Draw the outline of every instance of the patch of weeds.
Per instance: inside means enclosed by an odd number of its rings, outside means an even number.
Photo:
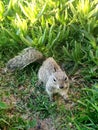
[[[0,100],[4,102],[4,104],[8,104],[6,105],[9,106],[2,110],[0,107],[0,123],[1,129],[5,129],[4,128],[9,130],[12,129],[28,129],[34,127],[36,125],[36,121],[35,119],[29,110],[29,108],[27,106],[27,102],[30,96],[30,94],[33,90],[31,86],[30,81],[33,72],[32,70],[31,77],[29,72],[29,77],[27,72],[26,74],[26,68],[24,71],[20,72],[16,72],[12,74],[8,74],[10,73],[4,75],[0,74],[1,78],[0,80],[2,88],[1,86],[0,89]],[[0,106],[5,107],[5,105],[0,104],[2,105]],[[6,83],[5,81],[6,78]]]
[[[39,92],[35,93],[35,92],[31,94],[30,98],[30,102],[28,103],[28,107],[30,107],[32,111],[38,113],[39,117],[39,118],[43,119],[48,117],[52,114],[53,114],[56,109],[57,108],[56,103],[53,103],[49,101],[49,97],[46,95]]]
[[[0,129],[9,129],[7,130],[14,129],[20,129],[21,130],[29,128],[34,127],[36,123],[34,119],[31,121],[32,120],[25,121],[27,120],[23,120],[25,119],[21,117],[19,113],[14,109],[16,109],[13,105],[13,107],[9,105],[5,104],[7,103],[1,102],[0,103]]]
[[[77,110],[78,108],[78,113],[76,117],[75,117],[73,121],[77,128],[78,129],[80,129],[82,127],[83,130],[87,129],[88,130],[98,129],[98,125],[97,123],[98,117],[98,113],[97,115],[98,111],[98,101],[97,103],[98,95],[98,86],[97,84],[95,85],[91,88],[86,88],[82,90],[85,91],[85,97],[83,97],[79,100],[78,101],[79,106],[78,106]]]

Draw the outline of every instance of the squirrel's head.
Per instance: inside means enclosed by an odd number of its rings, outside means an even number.
[[[68,89],[69,87],[69,80],[65,72],[63,71],[57,71],[51,75],[50,80],[53,87],[59,89]]]

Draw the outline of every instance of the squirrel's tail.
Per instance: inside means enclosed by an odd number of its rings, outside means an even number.
[[[6,70],[9,71],[13,72],[13,71],[17,70],[21,70],[22,69],[31,63],[35,62],[36,61],[40,61],[38,60],[43,59],[43,57],[42,53],[35,49],[31,47],[27,47],[29,48],[25,48],[20,54],[9,60],[6,66]]]

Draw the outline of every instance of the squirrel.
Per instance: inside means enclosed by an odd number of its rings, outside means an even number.
[[[43,83],[45,86],[46,91],[50,98],[51,101],[53,97],[53,94],[58,93],[66,100],[68,97],[67,92],[68,94],[69,84],[69,80],[67,75],[66,74],[60,67],[55,60],[51,57],[48,58],[44,61],[42,65],[39,69],[38,74],[38,78],[39,82],[43,82]],[[33,62],[37,61],[41,59],[43,59],[43,57],[42,53],[35,49],[31,47],[29,47],[25,49],[17,56],[16,56],[10,60],[8,62],[6,66],[6,71],[10,71],[12,72],[18,69],[19,70],[23,69],[25,67],[29,64]]]
[[[64,71],[62,71],[62,69],[60,67],[52,57],[47,58],[45,61],[44,61],[42,65],[39,69],[38,73],[38,77],[39,81],[43,82],[46,87],[46,91],[48,94],[50,98],[51,101],[53,98],[53,94],[58,93],[66,100],[68,97],[67,93],[68,93],[69,86],[69,82],[68,77]]]

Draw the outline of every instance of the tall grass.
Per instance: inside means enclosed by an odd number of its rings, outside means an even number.
[[[54,55],[54,57],[58,56],[59,54],[55,51],[60,49],[61,54],[65,55],[59,58],[63,60],[66,58],[66,56],[68,60],[72,60],[76,65],[77,63],[77,59],[79,63],[83,62],[80,60],[84,59],[84,55],[86,55],[84,60],[89,60],[85,58],[91,58],[92,62],[93,62],[98,65],[98,61],[94,61],[94,56],[96,60],[95,50],[97,54],[97,50],[98,52],[97,43],[97,32],[96,34],[98,24],[97,17],[98,6],[96,0],[92,1],[88,0],[65,1],[65,0],[60,1],[50,0],[48,2],[44,0],[44,1],[35,0],[35,1],[29,0],[31,1],[16,1],[10,0],[7,6],[7,7],[4,8],[4,4],[5,3],[1,2],[1,15],[3,22],[9,21],[9,24],[10,28],[8,27],[3,26],[2,30],[4,30],[9,34],[12,39],[17,40],[17,43],[21,41],[28,46],[32,46],[37,48],[43,52],[46,56]],[[81,53],[84,54],[80,56],[78,51],[77,53],[77,51],[79,46],[81,46]],[[71,56],[67,57],[68,53]],[[75,47],[75,53],[74,51],[73,47],[74,49]],[[89,50],[91,50],[90,52],[89,54]],[[64,47],[65,49],[61,48]]]

